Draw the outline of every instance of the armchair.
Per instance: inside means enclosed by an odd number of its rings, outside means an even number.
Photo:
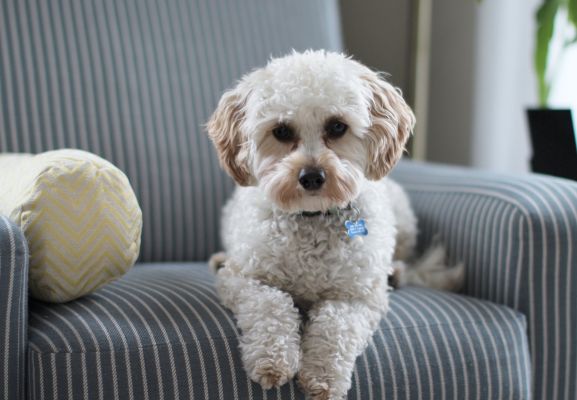
[[[140,261],[125,277],[83,298],[64,304],[47,304],[27,297],[27,243],[17,228],[0,215],[0,395],[6,399],[304,399],[294,382],[267,392],[249,380],[242,368],[233,316],[220,305],[205,260],[218,249],[219,210],[234,185],[218,168],[218,161],[202,129],[220,94],[246,71],[265,62],[269,56],[309,48],[342,49],[337,0],[256,1],[206,0],[40,2],[34,6],[20,0],[2,0],[0,10],[0,151],[36,153],[57,148],[72,147],[91,151],[113,162],[128,175],[143,210],[143,232]],[[356,366],[349,399],[527,399],[574,399],[577,395],[576,309],[573,283],[577,282],[577,270],[572,245],[577,235],[576,205],[577,183],[536,176],[510,176],[404,161],[393,174],[407,189],[420,219],[421,247],[438,234],[448,246],[450,259],[467,263],[467,282],[464,295],[408,287],[391,294],[391,311]]]
[[[5,217],[0,215],[0,350],[0,383],[0,394],[3,399],[19,399],[24,398],[26,383],[27,336],[28,300],[27,288],[28,276],[28,249],[25,238],[19,229]]]

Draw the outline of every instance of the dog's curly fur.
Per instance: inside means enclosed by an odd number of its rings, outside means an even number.
[[[268,65],[245,76],[235,88],[224,94],[207,127],[223,166],[240,186],[223,210],[222,237],[226,253],[213,257],[212,263],[217,269],[217,290],[224,305],[233,311],[242,334],[240,342],[244,366],[250,377],[265,388],[282,385],[297,375],[302,388],[312,399],[342,399],[351,385],[351,376],[357,356],[362,353],[388,307],[388,279],[395,269],[405,272],[404,261],[412,256],[417,231],[415,218],[406,195],[399,185],[385,177],[400,157],[414,124],[414,116],[399,92],[380,76],[361,64],[341,54],[319,51],[306,51],[271,60]],[[319,190],[305,190],[299,182],[299,171],[311,166],[324,171],[327,179]],[[366,221],[369,234],[362,238],[347,238],[344,221],[361,217]],[[327,122],[336,120],[348,127],[343,137],[330,137],[327,132]],[[441,276],[438,287],[452,287],[460,280],[461,271]],[[293,135],[289,141],[276,138],[272,131],[280,125],[290,128]],[[437,251],[435,265],[430,270],[444,274]],[[401,282],[407,281],[409,274],[402,274]],[[421,282],[427,284],[421,273]]]

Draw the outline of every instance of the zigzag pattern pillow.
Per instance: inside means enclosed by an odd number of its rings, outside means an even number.
[[[30,294],[40,300],[52,302],[66,302],[90,293],[127,272],[134,264],[139,254],[142,223],[142,214],[134,193],[126,176],[115,166],[103,159],[87,152],[67,149],[47,152],[36,155],[20,154],[0,154],[0,214],[6,215],[22,229],[27,239],[30,253]]]

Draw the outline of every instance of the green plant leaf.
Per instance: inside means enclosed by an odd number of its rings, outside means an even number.
[[[576,30],[577,28],[577,0],[568,0],[567,8],[568,10],[568,15],[569,19],[572,23]]]
[[[562,0],[545,0],[538,10],[536,15],[537,25],[536,42],[534,56],[534,64],[538,82],[539,102],[541,107],[547,106],[551,84],[547,77],[547,72],[549,49],[554,30],[555,17],[559,9]]]

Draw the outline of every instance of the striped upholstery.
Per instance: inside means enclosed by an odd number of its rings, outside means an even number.
[[[214,279],[205,264],[144,264],[128,273],[124,278],[82,299],[64,305],[51,305],[35,302],[30,307],[29,394],[32,399],[218,399],[229,400],[276,399],[304,399],[294,381],[278,390],[265,391],[249,381],[241,366],[234,317],[219,304],[213,285]],[[358,359],[349,398],[360,400],[402,399],[523,399],[529,397],[529,360],[524,317],[510,309],[470,298],[430,290],[409,288],[393,292],[391,300],[391,311],[363,356]]]
[[[534,392],[535,399],[576,399],[577,393],[577,255],[573,247],[577,239],[577,182],[535,175],[501,175],[461,168],[434,166],[430,164],[402,163],[393,175],[408,189],[419,218],[423,246],[436,234],[447,244],[452,261],[463,260],[467,268],[466,294],[515,308],[527,316],[530,348],[532,353]]]
[[[0,366],[0,399],[21,399],[24,395],[26,382],[25,378],[26,364],[25,366],[27,343],[28,305],[27,291],[28,271],[28,248],[22,232],[11,222],[5,217],[0,215]]]
[[[340,36],[337,0],[281,0],[167,0],[159,1],[122,0],[72,1],[0,0],[0,152],[37,152],[66,147],[88,150],[112,162],[127,174],[136,192],[143,211],[142,261],[205,260],[218,248],[218,216],[221,205],[234,185],[220,170],[216,156],[202,128],[222,92],[244,73],[267,60],[270,56],[283,54],[292,49],[319,48],[340,49]]]

